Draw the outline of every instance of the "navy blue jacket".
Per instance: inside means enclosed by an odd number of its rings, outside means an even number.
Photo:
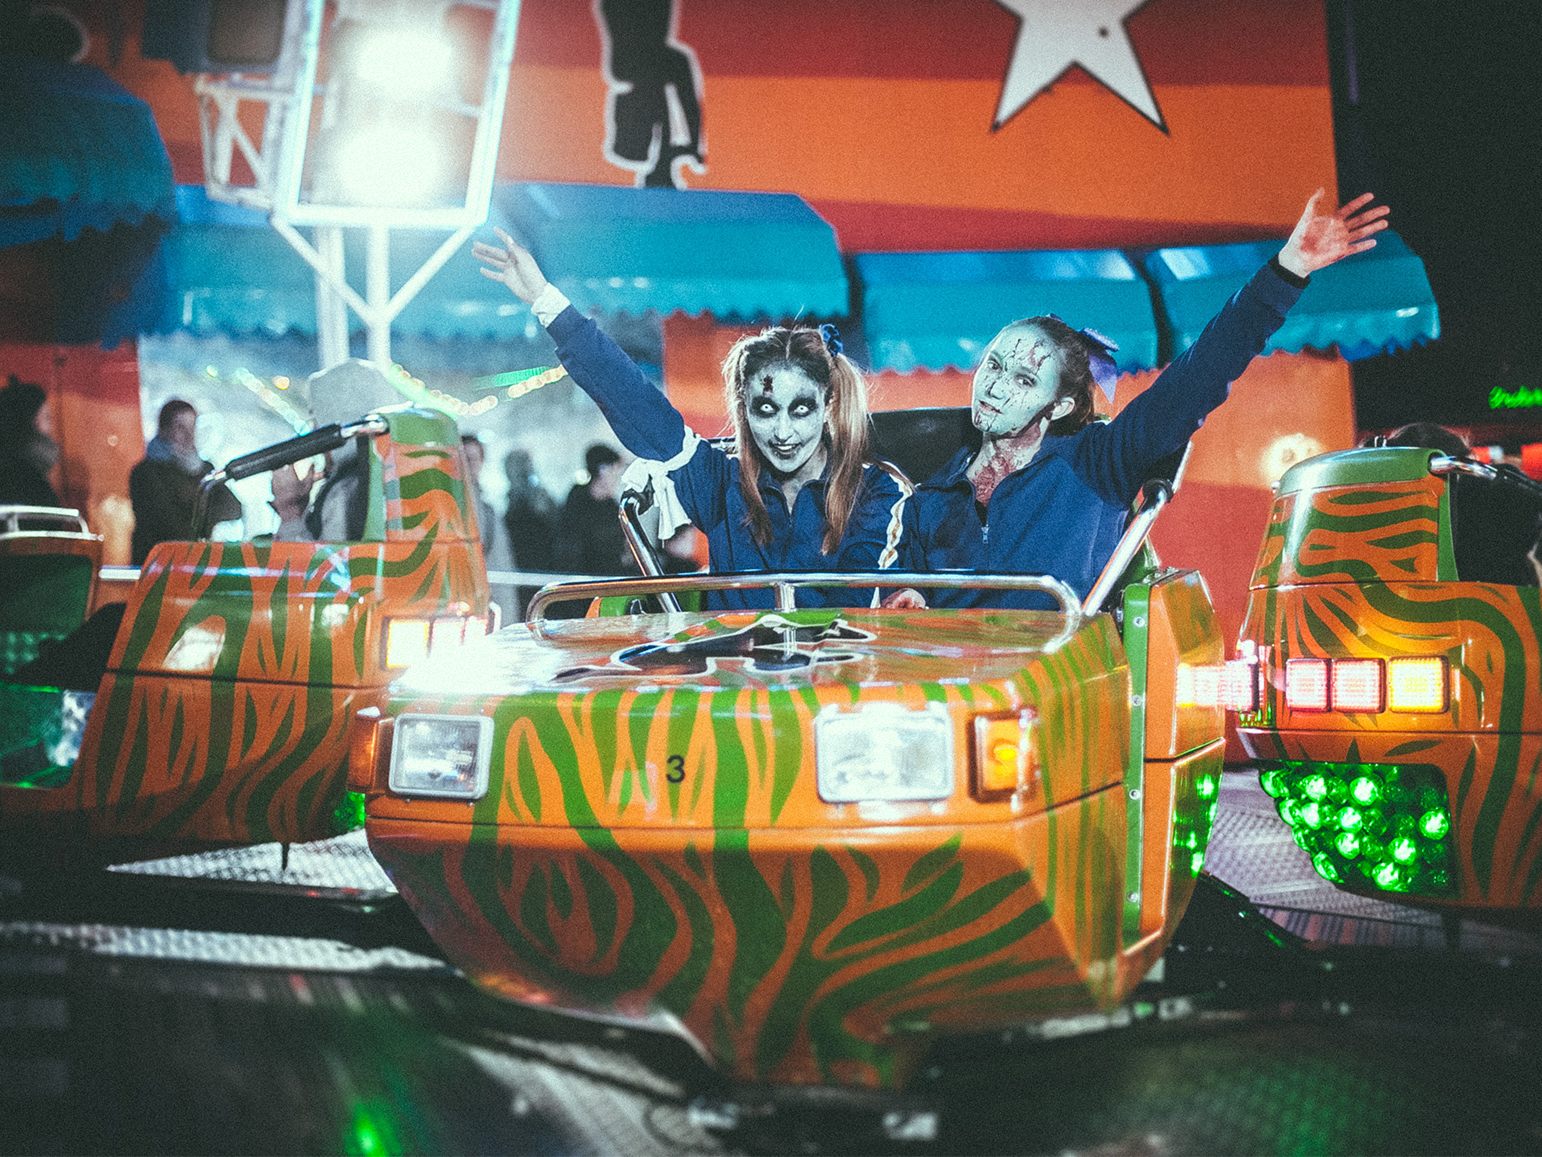
[[[781,489],[768,470],[761,472],[759,486],[771,523],[771,539],[763,546],[751,534],[745,503],[739,489],[739,460],[702,439],[687,462],[668,472],[685,512],[708,539],[710,567],[713,571],[844,571],[890,569],[902,558],[909,484],[880,466],[866,465],[859,494],[843,537],[831,555],[820,551],[826,528],[824,478],[806,483],[789,510]],[[570,306],[548,325],[564,367],[577,384],[595,400],[613,431],[630,452],[644,459],[667,461],[682,452],[688,433],[682,416],[609,337]],[[760,608],[774,605],[770,591],[710,592],[707,605],[717,608]],[[872,591],[799,591],[798,605],[867,605]]]
[[[960,569],[976,572],[1047,574],[1065,581],[1083,598],[1112,554],[1139,489],[1155,465],[1184,445],[1211,411],[1227,399],[1230,386],[1266,344],[1302,291],[1269,263],[1232,297],[1196,340],[1112,421],[1095,423],[1067,436],[1047,436],[1031,461],[999,482],[982,516],[966,471],[976,451],[964,448],[936,476],[917,486],[913,504],[917,525],[908,540],[907,568],[928,571]],[[932,606],[1051,606],[1047,596],[1032,593],[935,590],[926,594]]]

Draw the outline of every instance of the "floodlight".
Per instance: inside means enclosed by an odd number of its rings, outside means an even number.
[[[446,163],[440,140],[422,124],[376,124],[348,135],[337,148],[336,175],[340,194],[351,201],[388,207],[421,205],[429,202],[444,183]]]
[[[427,93],[444,91],[450,76],[452,46],[443,35],[429,29],[405,27],[387,27],[369,31],[348,66],[348,71],[358,80],[374,88],[387,89],[405,98],[420,98]]]

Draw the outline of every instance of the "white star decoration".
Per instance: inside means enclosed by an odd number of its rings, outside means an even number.
[[[1166,127],[1123,22],[1148,0],[996,0],[1002,6],[1018,16],[1021,22],[1004,80],[993,128],[999,128],[1072,66],[1077,64],[1166,133]]]

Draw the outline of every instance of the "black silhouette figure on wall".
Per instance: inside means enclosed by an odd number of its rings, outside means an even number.
[[[674,40],[675,0],[595,0],[603,44],[605,69],[608,86],[606,157],[611,163],[637,172],[639,186],[668,188],[680,186],[680,168],[688,163],[695,172],[705,172],[705,150],[702,132],[702,83],[700,69],[693,51]]]

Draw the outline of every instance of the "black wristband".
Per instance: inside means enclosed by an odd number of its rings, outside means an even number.
[[[1279,260],[1277,254],[1269,259],[1269,266],[1284,280],[1289,284],[1298,289],[1303,288],[1308,284],[1309,276],[1300,276],[1286,269]]]

